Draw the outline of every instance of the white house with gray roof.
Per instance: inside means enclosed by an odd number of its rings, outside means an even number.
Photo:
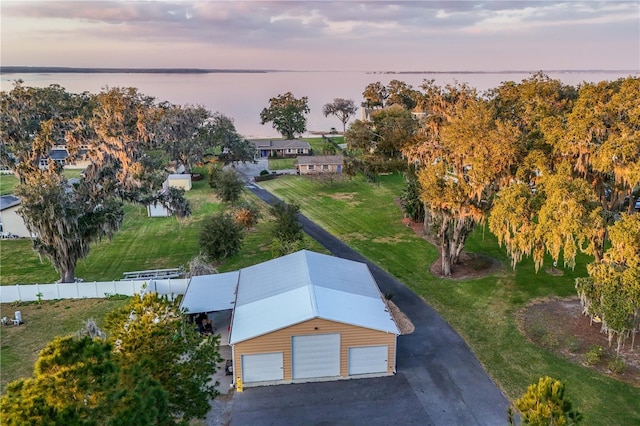
[[[257,155],[261,158],[273,156],[286,157],[294,157],[298,155],[310,155],[311,145],[306,141],[301,139],[283,140],[279,139],[271,140],[262,139],[260,140],[250,140],[250,142],[254,144],[256,148]]]

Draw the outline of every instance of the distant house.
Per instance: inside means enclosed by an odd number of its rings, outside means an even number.
[[[7,235],[29,238],[32,236],[26,226],[22,217],[18,213],[19,206],[21,202],[19,198],[13,195],[0,196],[0,230],[4,236],[9,236]]]
[[[170,187],[181,188],[187,191],[191,190],[192,186],[191,174],[170,174],[167,178],[163,184],[163,189],[166,189]]]
[[[87,149],[80,149],[76,157],[72,158],[69,154],[66,148],[57,146],[50,150],[48,155],[40,159],[39,167],[42,169],[47,168],[49,160],[51,160],[59,164],[64,168],[71,169],[85,169],[90,165],[90,161],[87,158]]]
[[[292,140],[251,140],[249,141],[255,145],[258,156],[262,158],[271,156],[290,157],[301,155],[310,155],[311,145],[306,141],[299,139],[294,139]]]
[[[333,155],[329,156],[301,156],[297,157],[297,164],[298,170],[301,175],[305,175],[323,173],[333,173],[337,174],[342,173],[343,160],[343,156],[339,155]]]

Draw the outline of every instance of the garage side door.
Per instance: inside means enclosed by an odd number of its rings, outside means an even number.
[[[297,336],[292,336],[292,365],[293,379],[298,379],[328,377],[340,376],[340,333],[332,334]]]
[[[353,347],[349,347],[349,375],[381,373],[386,373],[388,368],[388,345],[383,345],[381,346]]]
[[[283,355],[282,351],[277,353],[254,354],[242,355],[242,374],[243,382],[247,383],[267,381],[276,381],[283,380]]]

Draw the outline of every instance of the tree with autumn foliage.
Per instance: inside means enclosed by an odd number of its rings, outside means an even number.
[[[608,229],[611,247],[607,249],[601,262],[593,262],[587,266],[589,277],[576,278],[576,288],[585,313],[591,317],[600,317],[603,330],[608,336],[610,345],[615,337],[617,341],[617,354],[624,343],[631,335],[631,350],[635,343],[635,336],[640,330],[640,214],[623,214],[620,220]]]
[[[520,134],[516,127],[499,119],[489,104],[477,96],[474,90],[465,85],[448,86],[439,89],[428,82],[423,87],[426,93],[423,108],[427,107],[430,112],[419,132],[415,143],[404,148],[403,153],[410,163],[416,166],[422,201],[426,210],[427,230],[435,235],[440,252],[443,275],[451,275],[453,266],[459,261],[467,237],[476,223],[484,221],[491,207],[494,194],[507,179],[513,166],[521,156]]]

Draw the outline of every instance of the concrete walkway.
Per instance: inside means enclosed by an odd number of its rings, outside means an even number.
[[[335,256],[367,263],[382,292],[393,292],[393,302],[412,320],[416,332],[398,338],[397,361],[397,374],[393,377],[255,388],[235,395],[231,416],[231,424],[415,424],[448,425],[506,425],[506,412],[509,402],[489,377],[462,338],[423,300],[392,276],[359,254],[301,214],[299,219],[306,233],[323,245]],[[272,203],[278,199],[254,183],[248,183],[246,187],[267,203]],[[393,392],[381,397],[372,387]],[[389,404],[395,404],[393,410]]]

